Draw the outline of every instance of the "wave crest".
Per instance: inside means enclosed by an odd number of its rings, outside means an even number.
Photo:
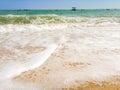
[[[120,24],[120,18],[114,17],[102,17],[96,18],[80,17],[69,17],[65,16],[51,15],[42,15],[38,16],[38,15],[31,16],[21,15],[23,16],[17,15],[9,15],[5,16],[0,16],[0,24],[39,24],[37,25],[41,24],[39,25],[43,24],[47,24],[56,23],[54,24],[59,23],[80,23],[82,25],[94,25],[94,26],[99,25],[114,24],[112,25],[119,24]]]

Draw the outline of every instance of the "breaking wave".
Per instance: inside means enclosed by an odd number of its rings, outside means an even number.
[[[12,15],[0,16],[0,23],[1,25],[6,24],[35,24],[39,25],[44,24],[49,24],[56,23],[54,24],[65,23],[77,23],[89,25],[99,25],[114,24],[120,24],[120,18],[116,17],[99,17],[95,18],[85,17],[76,17],[64,16],[56,15],[52,14],[54,15],[32,15],[34,16],[30,15],[32,16],[28,15]]]

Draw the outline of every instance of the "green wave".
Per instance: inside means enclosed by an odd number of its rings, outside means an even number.
[[[80,23],[82,26],[82,24],[85,25],[98,25],[106,23],[107,24],[119,24],[120,22],[120,18],[110,17],[106,17],[94,18],[78,17],[73,17],[54,15],[39,15],[41,16],[33,15],[34,16],[30,15],[32,16],[24,15],[26,16],[21,15],[23,16],[11,15],[7,15],[5,16],[0,16],[0,23],[1,25],[6,24],[39,24],[37,25],[45,24],[49,24],[56,23],[54,24],[61,23]]]
[[[32,23],[39,24],[43,24],[47,22],[48,23],[59,23],[63,22],[60,16],[0,16],[0,24],[28,24]]]

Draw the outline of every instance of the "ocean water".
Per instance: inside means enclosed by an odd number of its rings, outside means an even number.
[[[90,25],[90,24],[94,26],[96,25],[100,25],[113,24],[111,25],[118,24],[116,25],[120,24],[120,9],[96,9],[86,10],[80,9],[82,10],[71,11],[73,10],[0,10],[0,24],[42,24],[55,23],[53,24],[60,23],[80,23],[84,25]]]
[[[65,87],[76,85],[83,85],[87,86],[85,82],[89,82],[93,81],[97,85],[105,85],[101,82],[110,82],[109,85],[116,84],[118,82],[114,82],[112,78],[119,79],[120,71],[120,14],[120,10],[112,10],[106,9],[108,10],[79,10],[75,11],[67,10],[1,10],[0,13],[0,90],[54,90],[55,88],[59,88],[63,89]],[[45,63],[43,62],[48,61]],[[42,66],[40,65],[45,64]]]
[[[67,16],[74,16],[89,17],[120,17],[120,9],[92,9],[94,10],[90,9],[92,10],[86,10],[82,9],[80,10],[75,11],[69,10],[0,10],[0,15],[42,15],[53,14]]]

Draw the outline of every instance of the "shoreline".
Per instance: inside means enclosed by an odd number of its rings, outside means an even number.
[[[42,17],[44,24],[16,24],[8,24],[0,25],[0,77],[1,75],[0,82],[1,82],[0,87],[1,89],[6,90],[10,89],[17,90],[19,89],[24,90],[28,89],[31,90],[33,89],[38,90],[42,89],[51,90],[92,90],[102,90],[100,89],[107,90],[118,90],[120,87],[120,34],[120,28],[119,19],[109,18],[110,19],[102,18],[93,19],[89,18],[65,18],[66,22],[62,22],[56,23],[56,17]],[[19,71],[23,72],[18,75],[14,75],[9,77],[8,76]],[[40,61],[45,61],[41,66]],[[31,68],[33,64],[38,66]],[[52,22],[45,22],[53,20]],[[42,60],[43,57],[46,60]]]

